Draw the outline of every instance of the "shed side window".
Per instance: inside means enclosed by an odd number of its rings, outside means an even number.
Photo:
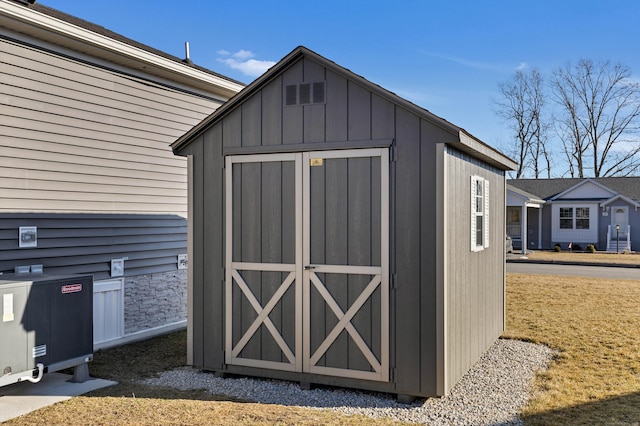
[[[480,251],[489,247],[489,181],[478,176],[472,176],[471,179],[471,249],[473,251]]]

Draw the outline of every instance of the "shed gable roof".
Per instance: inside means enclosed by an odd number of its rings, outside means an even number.
[[[498,151],[474,137],[463,129],[391,92],[340,66],[303,46],[299,46],[281,60],[260,77],[246,87],[221,107],[181,137],[170,146],[176,155],[196,137],[230,113],[237,107],[271,81],[303,58],[307,58],[378,95],[443,129],[456,137],[457,141],[450,142],[454,147],[474,157],[482,160],[502,170],[513,170],[517,164]]]

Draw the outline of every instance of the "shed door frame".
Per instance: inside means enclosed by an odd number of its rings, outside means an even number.
[[[303,315],[304,321],[303,346],[304,350],[303,359],[305,372],[352,378],[387,382],[389,378],[389,159],[387,147],[376,149],[364,149],[303,152],[303,219],[303,265]],[[353,158],[371,157],[380,159],[380,254],[379,265],[369,266],[310,264],[310,253],[311,227],[310,223],[311,209],[311,165],[319,160]],[[333,343],[337,336],[344,331],[348,333],[369,363],[372,371],[367,371],[337,368],[316,365]],[[380,358],[379,360],[367,345],[351,322],[356,313],[378,288],[380,289],[380,333],[381,337]],[[370,275],[372,279],[356,300],[344,311],[340,308],[317,274],[321,273]],[[319,347],[313,350],[311,346],[309,329],[313,328],[310,305],[310,295],[312,288],[318,291],[335,316],[338,322]]]
[[[230,365],[237,365],[381,381],[389,381],[389,159],[388,148],[342,150],[227,156],[225,174],[226,249],[225,274],[225,362]],[[371,157],[380,159],[380,220],[381,254],[380,265],[367,266],[310,264],[310,170],[312,161],[331,159],[354,158]],[[292,160],[295,164],[295,243],[296,249],[295,264],[233,262],[233,164],[241,163],[286,162]],[[371,371],[336,368],[316,365],[336,337],[343,332],[348,333],[371,366]],[[371,275],[372,279],[358,298],[344,312],[337,304],[318,277],[318,273]],[[380,289],[381,346],[379,350],[379,359],[373,354],[351,322],[360,307],[378,289]],[[309,334],[311,325],[309,296],[312,287],[320,293],[338,321],[321,346],[311,353]],[[269,318],[269,312],[292,285],[295,292],[295,315],[296,319],[294,348],[289,348]],[[279,346],[287,361],[281,362],[243,358],[239,356],[243,346],[262,325],[267,328]],[[262,304],[256,299],[238,271],[240,270],[289,272],[271,299]],[[233,307],[232,292],[235,284],[239,288],[255,310],[257,317],[234,347],[233,339]]]

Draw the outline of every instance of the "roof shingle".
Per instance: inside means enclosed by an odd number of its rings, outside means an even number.
[[[554,179],[512,179],[507,181],[508,186],[514,187],[547,200],[561,193],[587,179],[588,178],[556,178]],[[619,194],[634,200],[640,202],[640,177],[608,177],[604,178],[591,178],[589,179],[604,186]]]

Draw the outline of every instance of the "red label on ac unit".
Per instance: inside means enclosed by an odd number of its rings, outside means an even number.
[[[61,291],[64,294],[73,293],[82,291],[82,284],[71,284],[73,285],[68,285],[62,286]]]

